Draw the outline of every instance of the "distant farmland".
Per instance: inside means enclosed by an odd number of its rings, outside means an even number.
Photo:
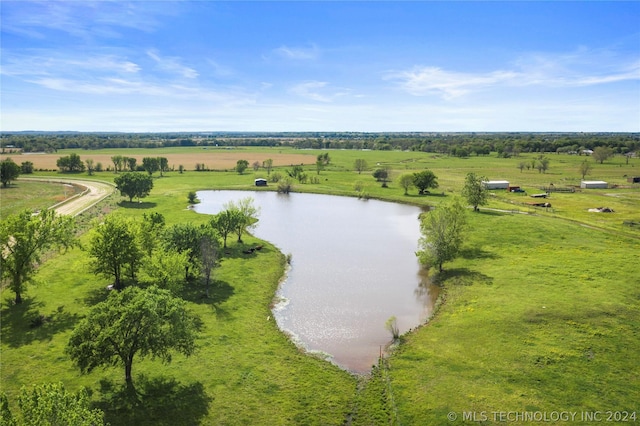
[[[10,158],[17,164],[27,161],[33,162],[35,170],[57,170],[56,162],[59,158],[76,152],[83,160],[92,159],[95,165],[101,162],[103,170],[113,169],[113,163],[111,157],[118,155],[137,159],[137,165],[142,165],[143,157],[166,157],[171,168],[177,169],[181,165],[187,170],[196,170],[196,164],[204,165],[207,170],[229,170],[234,168],[238,160],[244,159],[248,161],[250,166],[256,161],[262,164],[263,160],[272,159],[274,167],[307,164],[315,164],[316,156],[304,154],[285,154],[274,152],[264,152],[215,149],[206,150],[200,149],[190,149],[184,152],[172,152],[166,153],[161,150],[135,150],[135,153],[128,153],[126,149],[110,150],[108,154],[101,150],[94,151],[72,150],[59,151],[53,154],[35,153],[22,154],[18,153],[0,155],[0,160]]]

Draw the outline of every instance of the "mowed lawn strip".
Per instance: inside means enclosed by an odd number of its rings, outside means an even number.
[[[471,238],[464,257],[449,265],[442,277],[446,298],[437,315],[429,324],[406,336],[406,343],[389,359],[393,393],[402,424],[446,424],[448,413],[474,412],[479,413],[538,411],[639,411],[640,379],[636,366],[640,364],[640,284],[636,270],[638,261],[637,240],[614,237],[576,225],[569,225],[546,218],[520,215],[473,214]]]

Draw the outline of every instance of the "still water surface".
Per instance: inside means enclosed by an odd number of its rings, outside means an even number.
[[[276,296],[283,300],[274,307],[274,315],[280,328],[291,334],[294,340],[308,350],[329,354],[334,363],[352,372],[367,373],[376,361],[381,349],[392,339],[384,323],[392,316],[396,317],[401,333],[422,323],[430,314],[437,296],[437,287],[428,284],[427,277],[423,276],[415,255],[420,234],[418,217],[420,208],[394,203],[326,195],[294,193],[286,195],[273,192],[221,191],[201,191],[197,194],[201,202],[193,209],[199,213],[212,214],[218,213],[228,201],[252,197],[255,205],[261,209],[255,235],[276,245],[283,253],[292,255],[291,267]]]

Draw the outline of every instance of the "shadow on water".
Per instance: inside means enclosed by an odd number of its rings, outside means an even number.
[[[43,303],[38,301],[34,298],[24,298],[22,303],[16,305],[11,302],[4,305],[0,314],[2,319],[1,324],[2,342],[12,347],[19,347],[37,341],[41,342],[45,341],[49,341],[58,333],[71,329],[79,320],[81,316],[67,312],[62,304],[53,313],[46,315],[40,313],[39,308],[44,307]]]
[[[440,293],[441,287],[434,282],[433,277],[429,274],[429,270],[425,268],[420,268],[418,275],[420,277],[420,281],[414,292],[416,299],[421,301],[424,307],[424,311],[423,320],[431,316],[437,300]]]
[[[113,425],[191,425],[200,424],[202,418],[206,416],[212,398],[207,395],[202,384],[197,382],[186,385],[179,383],[173,378],[162,377],[156,378],[148,378],[143,375],[135,378],[134,388],[128,387],[124,384],[115,384],[108,380],[101,380],[99,392],[102,396],[96,406],[105,412],[105,421]]]

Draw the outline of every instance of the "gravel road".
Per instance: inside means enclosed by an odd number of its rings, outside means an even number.
[[[76,216],[95,204],[115,191],[115,185],[106,182],[86,180],[58,178],[22,178],[21,176],[20,180],[36,180],[46,182],[54,182],[58,183],[79,185],[87,189],[81,195],[74,198],[58,204],[52,207],[58,214]]]

